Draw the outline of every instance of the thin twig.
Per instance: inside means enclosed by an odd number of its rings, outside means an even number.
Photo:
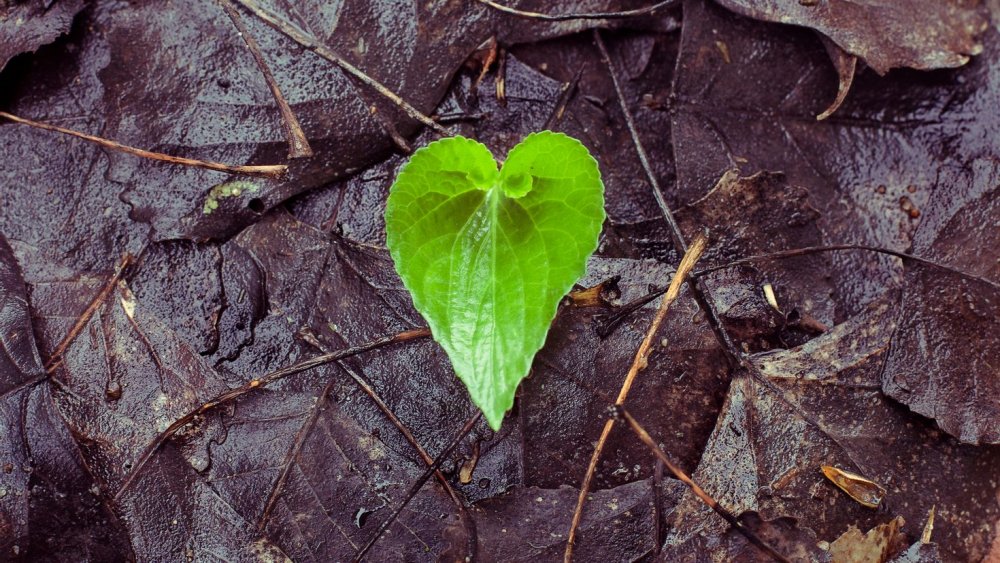
[[[882,254],[944,270],[961,277],[983,283],[1000,289],[1000,283],[984,278],[932,260],[886,248],[854,244],[805,247],[752,256],[695,271],[690,274],[691,278],[696,279],[717,271],[751,263],[779,260],[813,254],[828,252],[857,250]],[[660,288],[652,291],[623,305],[613,314],[602,319],[596,329],[600,337],[606,337],[626,318],[646,304],[666,292],[666,288]]]
[[[692,277],[700,277],[712,272],[749,263],[772,260],[777,260],[824,252],[852,250],[867,251],[892,256],[905,261],[910,261],[941,269],[965,278],[1000,288],[1000,283],[984,278],[932,260],[886,248],[854,244],[835,245],[806,247],[747,257],[724,264],[703,269],[692,273]]]
[[[673,463],[659,447],[648,433],[621,404],[614,407],[616,416],[622,419],[659,460],[673,473],[675,477],[689,487],[700,500],[723,518],[737,531],[753,544],[766,552],[777,561],[784,563],[789,563],[789,560],[760,538],[750,529],[742,524],[737,518],[709,495],[681,469]]]
[[[51,375],[62,363],[64,354],[67,349],[75,340],[100,306],[105,302],[108,296],[123,276],[127,268],[135,262],[135,257],[127,253],[119,261],[113,273],[78,318],[68,332],[58,344],[45,365],[46,374]]]
[[[362,390],[369,397],[416,451],[428,467],[433,465],[434,460],[420,444],[407,426],[403,423],[362,375],[355,370],[344,360],[339,360],[335,363],[347,373]],[[477,533],[475,522],[462,500],[442,472],[438,469],[434,473],[435,477],[445,490],[456,506],[462,520],[466,527],[468,560],[474,562],[478,548]],[[328,348],[310,331],[301,334],[304,340],[324,353],[330,352]]]
[[[592,33],[602,59],[608,70],[623,114],[634,145],[647,178],[653,188],[653,194],[670,229],[672,241],[677,252],[681,254],[687,253],[687,244],[680,228],[676,221],[663,193],[643,145],[619,80],[617,70],[604,43],[600,30],[594,29]],[[713,304],[697,279],[693,279],[690,284],[694,298],[706,316],[713,332],[722,349],[728,364],[732,367],[740,365],[740,353],[739,349],[725,330]]]
[[[642,8],[613,12],[602,12],[559,14],[547,14],[516,9],[503,5],[492,0],[477,0],[482,4],[499,11],[520,17],[546,21],[588,20],[601,19],[615,19],[628,18],[648,14],[660,9],[672,6],[677,3],[677,0],[663,0],[655,4]]]
[[[705,249],[706,240],[703,235],[695,239],[682,259],[672,279],[668,289],[641,344],[638,349],[614,405],[623,405],[639,372],[647,366],[650,349],[657,332],[664,319],[670,306],[679,296],[681,286]],[[572,554],[575,541],[576,532],[582,518],[583,509],[598,462],[614,423],[609,417],[605,424],[591,458],[580,490],[570,529],[564,554],[564,562],[569,563],[572,559]]]
[[[65,128],[16,116],[6,112],[0,111],[0,117],[16,123],[26,125],[40,129],[62,133],[94,143],[105,148],[160,162],[195,167],[233,174],[237,174],[276,178],[286,173],[287,165],[230,165],[212,161],[206,161],[174,156],[145,150],[124,145],[107,139]]]
[[[661,210],[674,238],[675,245],[681,250],[685,247],[680,228],[674,217],[672,212],[667,203],[657,177],[653,170],[647,153],[639,139],[638,131],[618,78],[618,72],[612,61],[601,33],[596,28],[593,32],[594,41],[600,53],[602,60],[608,69],[628,129],[633,139],[640,162],[653,189],[653,194]]]
[[[401,512],[417,493],[431,476],[471,430],[481,418],[483,413],[477,410],[475,414],[467,420],[464,426],[448,445],[438,456],[434,461],[413,484],[398,507],[389,515],[373,536],[355,555],[353,562],[359,563],[373,546],[396,520]]]
[[[114,496],[115,501],[127,490],[136,477],[160,447],[197,416],[202,415],[222,405],[227,404],[247,394],[290,376],[329,363],[391,344],[431,336],[428,328],[416,328],[376,339],[360,345],[320,355],[271,372],[259,378],[253,379],[242,386],[225,391],[175,420],[169,427],[158,435],[146,448]]]
[[[310,35],[261,6],[256,0],[235,0],[271,27],[292,39],[303,47],[314,52],[321,57],[333,63],[352,76],[372,88],[398,106],[404,113],[440,134],[448,136],[449,132],[430,117],[424,114],[404,100],[400,96],[335,53]]]
[[[231,20],[250,51],[274,98],[282,117],[282,126],[289,146],[288,158],[293,159],[313,156],[313,151],[297,118],[282,93],[254,38],[246,27],[236,8],[230,0],[217,0]]]
[[[561,122],[568,104],[572,100],[578,89],[579,82],[582,76],[583,68],[581,67],[575,74],[571,81],[562,85],[560,95],[555,108],[546,121],[544,129],[553,129],[557,124]]]

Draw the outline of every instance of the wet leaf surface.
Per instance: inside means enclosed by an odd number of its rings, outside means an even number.
[[[712,241],[698,268],[809,246],[858,243],[909,253],[937,264],[853,249],[755,261],[707,273],[674,304],[626,404],[670,457],[723,505],[794,560],[825,560],[825,547],[853,527],[867,531],[900,515],[907,523],[900,561],[981,560],[998,545],[998,306],[997,216],[1000,39],[994,27],[981,34],[984,51],[958,70],[855,72],[851,91],[833,116],[817,122],[841,83],[827,49],[813,32],[739,16],[713,3],[693,1],[632,20],[534,22],[499,14],[475,2],[369,2],[264,4],[451,128],[503,155],[528,133],[547,128],[579,137],[599,162],[606,187],[608,221],[580,286],[613,288],[593,307],[566,300],[499,433],[480,422],[440,466],[477,527],[474,532],[437,478],[424,485],[371,552],[370,560],[461,560],[475,539],[480,560],[560,560],[589,455],[658,302],[628,306],[667,284],[680,256],[672,239],[708,229]],[[441,453],[474,410],[440,346],[426,338],[391,344],[251,389],[251,381],[296,362],[424,325],[388,259],[382,217],[389,186],[405,158],[390,139],[390,125],[414,148],[438,139],[376,93],[242,11],[318,155],[294,162],[285,180],[247,179],[255,185],[205,207],[213,188],[233,179],[223,174],[157,164],[9,123],[0,124],[0,228],[11,248],[0,247],[0,415],[0,559],[69,561],[172,560],[348,560],[389,517],[427,465],[415,447],[357,382],[364,381],[431,457]],[[287,150],[274,101],[247,49],[218,5],[110,4],[89,3],[66,37],[12,60],[0,75],[0,109],[162,152],[239,163],[284,163]],[[605,448],[583,516],[575,560],[760,559],[761,553],[662,471],[640,441],[619,424]],[[824,464],[862,475],[887,489],[880,512],[856,503],[821,474]],[[648,3],[579,0],[558,5],[559,12],[631,9]],[[936,505],[933,543],[919,543],[919,526]],[[601,25],[612,68],[602,60],[589,26]],[[249,390],[200,413],[204,402],[235,388]],[[179,419],[187,423],[160,445],[160,431]],[[533,11],[558,11],[545,2],[509,2]],[[0,9],[35,10],[45,2],[9,2]],[[611,72],[635,125],[633,138]],[[636,137],[646,150],[648,169],[636,151]]]
[[[16,69],[18,88],[9,95],[11,112],[61,124],[134,146],[198,159],[240,163],[283,162],[286,150],[275,104],[248,50],[217,3],[209,2],[195,10],[178,5],[142,3],[113,8],[101,1],[85,11],[71,40]],[[174,167],[82,146],[78,142],[27,131],[12,132],[25,155],[45,154],[62,145],[88,154],[40,169],[26,161],[17,175],[18,181],[33,181],[67,191],[66,200],[87,200],[75,194],[94,190],[119,196],[121,201],[102,197],[111,213],[127,212],[134,223],[151,225],[155,239],[186,238],[199,240],[229,235],[292,195],[357,171],[387,155],[394,146],[388,131],[412,134],[417,124],[338,68],[255,18],[244,18],[312,144],[316,156],[293,162],[289,177],[279,181],[258,180],[239,197],[226,198],[209,214],[204,204],[212,187],[227,180],[224,173]],[[280,20],[308,34],[425,113],[431,113],[447,89],[453,73],[479,44],[496,35],[508,40],[536,39],[582,29],[583,23],[525,24],[474,3],[369,2],[365,0],[337,4],[333,10],[311,3],[275,13]],[[98,240],[122,239],[124,221],[104,221],[113,232],[96,234]],[[74,215],[75,206],[64,205],[50,216]],[[598,6],[598,2],[576,2],[565,7]]]
[[[554,489],[527,487],[479,503],[474,513],[479,523],[480,548],[486,561],[522,561],[557,560],[561,558],[566,539],[565,521],[570,520],[578,491],[570,487]],[[645,479],[594,493],[591,498],[594,508],[581,524],[582,547],[575,555],[583,560],[601,561],[620,560],[636,560],[654,553],[656,545],[652,542],[656,516],[651,508],[658,501],[667,512],[679,496],[682,486],[677,482],[662,484],[662,499],[654,499],[652,479]],[[636,537],[646,541],[637,542]]]
[[[120,559],[129,555],[129,546],[118,521],[107,509],[94,478],[90,473],[70,432],[55,405],[39,355],[32,329],[25,284],[11,248],[5,240],[0,239],[0,340],[3,350],[0,372],[0,414],[4,418],[0,430],[0,545],[6,557],[29,554],[33,557],[66,560],[80,557],[96,560]]]
[[[930,69],[960,66],[968,62],[970,55],[978,55],[983,47],[975,39],[987,27],[987,19],[977,4],[958,0],[906,2],[887,5],[855,0],[837,0],[822,4],[817,0],[773,0],[765,2],[753,2],[745,0],[719,0],[720,4],[741,14],[763,20],[812,28],[829,37],[847,52],[859,57],[881,74],[898,67]]]
[[[756,533],[758,537],[777,549],[779,553],[794,562],[821,562],[830,561],[830,555],[819,548],[819,542],[814,532],[806,526],[801,526],[792,518],[784,517],[767,520],[763,519],[756,512],[748,511],[739,516],[740,522]],[[771,556],[752,544],[742,535],[731,529],[720,536],[692,536],[683,543],[667,547],[662,554],[664,560],[697,561],[709,554],[721,560],[762,562],[775,560]]]
[[[75,16],[84,6],[84,0],[63,0],[52,2],[17,2],[4,2],[0,7],[0,71],[4,68],[11,58],[19,54],[35,51],[39,47],[53,41],[59,36],[68,32]]]
[[[879,392],[894,327],[893,315],[888,304],[877,304],[797,349],[754,355],[750,371],[736,377],[694,478],[730,510],[756,509],[764,517],[791,516],[809,524],[819,538],[836,539],[851,523],[869,529],[892,513],[912,522],[922,522],[932,505],[937,505],[935,540],[949,557],[974,561],[984,557],[990,539],[980,522],[997,518],[995,467],[1000,460],[1000,449],[963,445],[925,421],[914,417]],[[818,471],[821,465],[836,465],[883,484],[888,489],[886,513],[875,512],[848,498]],[[718,528],[721,521],[690,497],[677,506],[678,519],[667,543],[684,543],[694,533],[706,533],[706,526]]]

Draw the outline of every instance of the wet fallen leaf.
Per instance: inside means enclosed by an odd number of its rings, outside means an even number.
[[[898,72],[883,78],[859,75],[848,98],[834,116],[818,123],[813,117],[825,107],[837,82],[822,44],[810,35],[736,16],[710,4],[694,0],[687,5],[673,94],[676,100],[672,114],[672,158],[677,164],[676,200],[683,205],[705,197],[725,171],[737,166],[746,176],[762,170],[783,172],[791,185],[808,189],[810,205],[820,213],[817,222],[823,242],[868,244],[904,251],[911,249],[917,229],[934,220],[923,213],[932,208],[950,209],[942,193],[965,193],[966,180],[957,177],[977,155],[999,156],[996,145],[989,139],[996,126],[991,108],[998,103],[997,33],[990,31],[983,36],[986,51],[960,70],[934,73]],[[837,321],[843,321],[900,281],[901,270],[889,259],[854,253],[830,256],[829,274],[836,287]],[[734,64],[725,64],[713,45],[718,39],[727,42]],[[970,225],[969,235],[992,237],[981,224]]]
[[[745,0],[717,0],[721,5],[745,15],[763,20],[813,28],[827,36],[847,52],[860,58],[881,74],[895,67],[930,69],[960,66],[983,50],[976,37],[986,28],[987,20],[976,4],[959,0],[922,0],[884,5],[854,0],[836,0],[820,5],[820,1],[782,0],[762,3]]]
[[[568,487],[545,489],[534,487],[519,488],[477,504],[474,513],[477,517],[480,548],[484,561],[547,561],[560,559],[566,542],[566,523],[571,517],[578,490]],[[675,481],[661,483],[661,494],[654,497],[654,483],[648,478],[591,494],[590,502],[593,507],[582,522],[580,530],[580,547],[575,554],[580,560],[595,561],[635,560],[652,554],[656,549],[654,529],[657,525],[653,504],[658,502],[666,514],[684,486]]]
[[[791,518],[780,517],[765,521],[757,512],[749,511],[739,515],[741,523],[753,531],[760,538],[789,560],[798,563],[816,563],[830,561],[830,555],[819,548],[819,542],[814,531]],[[709,553],[716,560],[764,562],[775,561],[772,556],[748,542],[744,536],[731,529],[718,538],[710,538],[695,536],[688,538],[684,543],[669,545],[662,554],[665,560],[697,560]]]
[[[59,0],[52,2],[4,2],[0,7],[0,71],[4,68],[11,58],[19,54],[34,51],[41,46],[52,42],[60,35],[68,32],[75,16],[84,6],[84,0]]]
[[[667,452],[725,506],[755,526],[792,558],[824,559],[813,550],[855,526],[866,531],[899,516],[915,524],[937,505],[933,543],[916,542],[896,557],[900,561],[981,560],[997,550],[995,385],[996,217],[999,38],[994,27],[982,34],[983,52],[956,70],[855,72],[850,94],[829,118],[816,122],[848,74],[831,66],[829,48],[811,31],[744,18],[711,3],[690,1],[642,18],[537,22],[497,14],[479,3],[348,2],[336,9],[308,1],[278,15],[307,31],[452,129],[503,154],[530,132],[552,128],[580,138],[602,165],[609,217],[583,286],[619,276],[620,297],[592,308],[564,305],[501,433],[477,426],[441,464],[445,477],[479,522],[479,555],[558,559],[587,459],[656,300],[611,324],[609,319],[662,285],[679,258],[667,209],[687,239],[708,224],[714,241],[700,267],[807,245],[862,243],[923,256],[948,268],[855,250],[748,263],[703,275],[704,299],[684,290],[627,404]],[[442,451],[473,410],[441,349],[428,339],[400,343],[284,379],[201,415],[155,450],[117,499],[126,463],[151,444],[158,421],[175,419],[209,396],[326,350],[357,345],[422,324],[388,259],[381,217],[388,187],[401,163],[386,125],[416,149],[438,138],[333,67],[242,12],[318,152],[282,182],[252,180],[236,194],[229,176],[151,164],[8,123],[0,124],[0,224],[26,280],[31,319],[13,312],[2,320],[36,335],[40,362],[0,372],[0,447],[15,463],[0,466],[0,559],[80,560],[342,560],[384,523],[426,463],[353,378],[364,379],[432,457]],[[2,109],[156,150],[235,162],[284,162],[287,149],[273,100],[241,39],[215,3],[114,5],[89,2],[66,37],[14,60],[0,73]],[[666,554],[751,560],[759,553],[665,477],[660,481],[654,459],[630,433],[616,426],[597,470],[592,502],[585,504],[577,560],[655,552],[657,511]],[[421,489],[375,548],[371,559],[448,560],[467,556],[472,531],[436,478]],[[835,465],[885,486],[884,513],[858,505],[820,474],[821,465]],[[55,380],[19,387],[43,362],[59,363],[60,344],[104,289],[111,288],[69,347]],[[599,11],[640,7],[649,2],[580,0],[558,4],[511,0],[510,5],[539,12]],[[155,397],[161,374],[171,394],[166,411],[141,409]],[[476,87],[488,57],[464,61],[496,36],[496,55]],[[604,61],[588,26],[600,26],[612,66]],[[110,287],[125,252],[137,259]],[[4,5],[34,10],[47,3],[28,0]],[[714,191],[726,170],[739,172]]]
[[[94,476],[80,455],[77,444],[53,402],[48,380],[37,350],[31,324],[25,284],[14,254],[6,241],[0,238],[0,309],[3,313],[0,323],[0,343],[4,352],[0,356],[0,449],[0,546],[6,558],[24,556],[62,560],[84,557],[100,560],[114,560],[130,557],[130,548],[122,533],[121,523],[102,503]]]
[[[835,538],[851,525],[871,529],[884,517],[850,499],[819,473],[820,466],[835,464],[885,485],[887,511],[914,522],[922,521],[933,503],[937,513],[935,538],[946,557],[976,561],[984,555],[991,535],[980,524],[997,518],[996,487],[990,468],[1000,462],[1000,449],[965,446],[923,420],[916,420],[904,409],[882,395],[880,377],[889,352],[895,322],[890,305],[881,302],[796,349],[754,355],[751,370],[735,378],[715,429],[693,478],[729,510],[757,510],[765,518],[788,516],[807,522],[820,538]],[[688,541],[693,533],[704,534],[718,527],[722,521],[693,498],[686,498],[678,505],[676,521],[666,543],[679,544]]]

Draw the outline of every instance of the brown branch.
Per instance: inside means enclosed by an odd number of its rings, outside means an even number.
[[[706,240],[703,235],[695,239],[682,259],[644,339],[638,349],[615,402],[616,406],[623,405],[639,372],[647,366],[650,348],[658,330],[663,321],[670,306],[679,296],[681,286],[705,249]],[[583,509],[598,462],[614,423],[610,417],[605,424],[591,458],[579,493],[568,536],[563,562],[568,563],[572,560],[572,555],[576,532],[582,518]]]
[[[113,498],[117,500],[129,487],[143,468],[162,445],[196,417],[242,397],[247,394],[290,376],[316,367],[392,344],[430,336],[430,331],[426,328],[417,328],[376,339],[360,345],[320,355],[276,370],[236,388],[225,391],[175,420],[169,427],[158,435],[146,448]]]
[[[583,20],[602,19],[616,19],[633,17],[648,14],[660,9],[672,6],[678,0],[664,0],[652,5],[638,9],[610,12],[573,13],[569,14],[547,14],[516,9],[491,0],[476,0],[483,4],[501,12],[525,18],[547,21]]]
[[[689,487],[700,500],[723,518],[737,531],[753,544],[766,552],[777,561],[784,563],[789,563],[789,560],[760,538],[750,529],[742,524],[736,517],[709,495],[681,469],[673,463],[659,447],[648,433],[631,415],[622,405],[615,405],[614,410],[617,417],[621,418],[658,459],[664,465],[673,473],[675,477]]]
[[[16,123],[26,125],[40,129],[62,133],[94,143],[105,148],[139,157],[161,162],[207,169],[232,174],[237,174],[276,178],[286,173],[287,165],[240,165],[236,166],[210,161],[206,161],[174,156],[127,146],[107,139],[65,128],[19,117],[6,112],[0,111],[0,117]]]
[[[313,156],[313,152],[297,118],[282,93],[254,38],[246,27],[236,8],[230,0],[217,0],[231,20],[250,51],[273,96],[282,117],[282,126],[289,146],[288,158],[292,159]]]
[[[312,51],[321,57],[333,63],[352,76],[367,85],[392,102],[411,118],[421,123],[442,135],[448,135],[448,131],[431,118],[421,112],[385,86],[356,67],[335,53],[310,35],[261,6],[256,0],[236,0],[243,6],[271,27],[295,41],[305,48]]]
[[[353,559],[353,563],[359,563],[368,552],[396,520],[402,511],[432,475],[482,417],[482,411],[478,411],[466,421],[465,425],[434,461],[413,484],[398,507],[391,513],[378,529],[375,534],[362,548],[358,550]]]

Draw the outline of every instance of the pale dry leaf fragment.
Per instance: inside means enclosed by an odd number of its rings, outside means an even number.
[[[883,563],[889,560],[905,547],[905,535],[900,532],[905,522],[903,518],[898,516],[891,521],[876,527],[864,534],[856,527],[852,525],[846,532],[830,544],[829,552],[834,563]]]

